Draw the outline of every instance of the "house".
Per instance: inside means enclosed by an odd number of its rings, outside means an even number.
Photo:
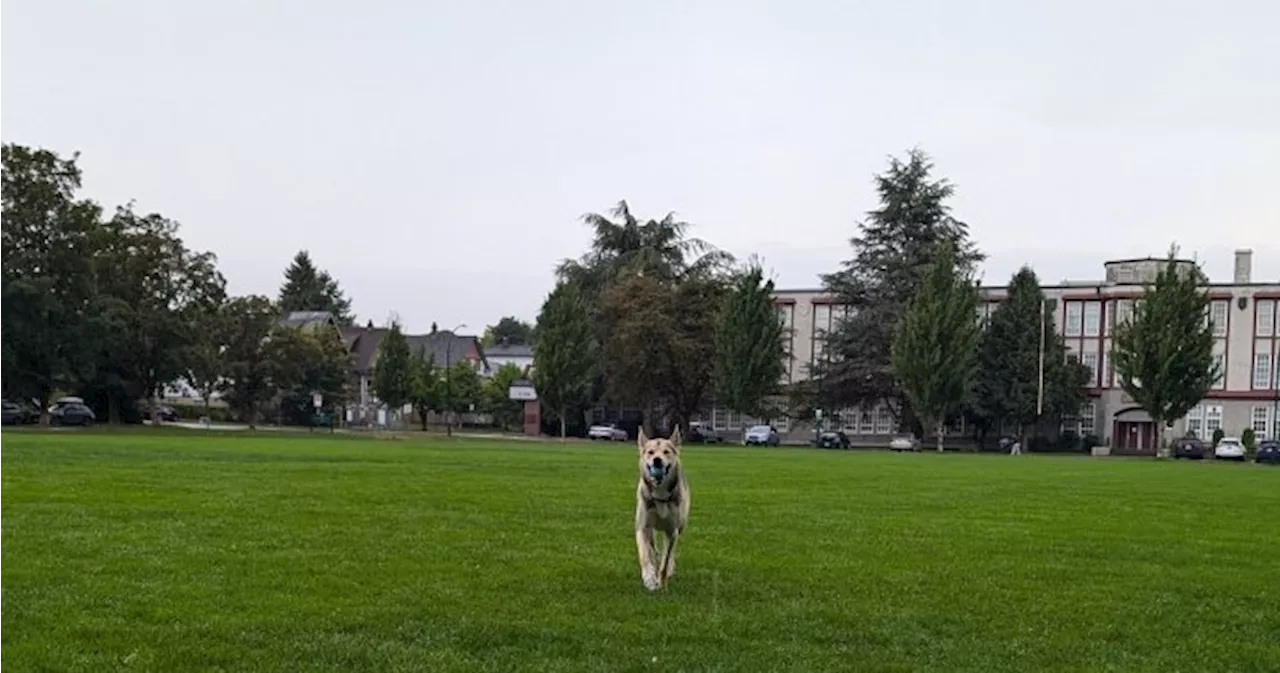
[[[1189,434],[1208,440],[1218,428],[1230,436],[1251,427],[1259,439],[1280,437],[1280,322],[1280,280],[1257,282],[1252,279],[1252,251],[1237,250],[1231,282],[1210,282],[1204,287],[1211,301],[1207,318],[1213,326],[1216,358],[1223,375],[1188,416],[1175,422],[1165,437]],[[1064,419],[1058,431],[1095,436],[1120,453],[1153,454],[1159,436],[1150,417],[1119,387],[1111,355],[1114,326],[1132,313],[1133,304],[1167,261],[1158,257],[1105,261],[1103,280],[1069,281],[1041,287],[1053,307],[1053,320],[1071,355],[1091,370],[1090,401],[1077,416]],[[774,299],[786,332],[784,386],[808,379],[811,366],[824,357],[825,336],[848,311],[821,288],[775,291]],[[886,407],[835,410],[823,424],[837,425],[859,441],[880,443],[897,428],[894,416]],[[795,419],[781,419],[774,424],[791,442],[812,438],[813,424]],[[1005,286],[980,287],[979,317],[984,320],[1006,295]],[[712,409],[709,420],[717,430],[737,430],[747,421],[723,409]],[[964,433],[962,421],[951,430]],[[1189,268],[1195,263],[1184,259],[1180,263]]]
[[[532,369],[534,362],[533,350],[532,346],[523,344],[510,344],[504,341],[485,348],[485,355],[491,371],[495,372],[506,364],[513,364],[520,367],[521,371],[527,373]]]
[[[310,330],[314,330],[324,326],[333,327],[338,325],[332,313],[324,311],[292,311],[281,317],[277,322],[277,326],[299,328]]]
[[[352,357],[352,376],[356,391],[354,406],[347,411],[347,423],[372,424],[378,419],[378,410],[382,407],[373,389],[373,377],[380,345],[390,329],[375,327],[370,320],[366,326],[345,326],[340,328],[343,341]],[[490,372],[484,351],[477,337],[456,334],[450,331],[435,330],[433,325],[431,333],[420,335],[405,335],[412,355],[422,351],[428,355],[437,368],[454,365],[461,361],[469,362],[481,376],[487,376]]]

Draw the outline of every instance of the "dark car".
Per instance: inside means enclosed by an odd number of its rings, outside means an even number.
[[[815,446],[821,448],[842,449],[846,449],[850,448],[851,444],[849,437],[842,431],[834,430],[822,431],[814,442]]]
[[[1190,437],[1178,439],[1174,444],[1173,457],[1176,459],[1184,459],[1199,460],[1205,458],[1206,446],[1202,441],[1196,438]]]
[[[39,414],[32,409],[24,405],[7,400],[3,400],[3,414],[2,423],[5,425],[17,425],[38,423],[39,419]]]
[[[1255,462],[1261,464],[1267,464],[1280,465],[1280,440],[1265,440],[1258,443],[1255,455]]]
[[[163,422],[176,422],[180,419],[179,415],[170,405],[157,405],[156,410],[158,419]],[[144,417],[149,420],[151,417],[150,412]]]
[[[709,444],[714,444],[723,443],[724,439],[718,435],[710,428],[705,425],[698,423],[690,425],[688,433],[684,439],[690,443]]]
[[[76,397],[64,397],[58,399],[50,412],[50,421],[53,426],[85,426],[92,425],[96,420],[95,414],[84,402],[82,398]]]

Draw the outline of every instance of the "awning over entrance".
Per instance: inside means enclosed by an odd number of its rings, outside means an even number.
[[[1140,407],[1129,407],[1118,410],[1114,417],[1115,421],[1138,423],[1149,423],[1153,422],[1148,412]]]

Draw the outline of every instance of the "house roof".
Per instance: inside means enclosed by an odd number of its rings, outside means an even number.
[[[523,344],[496,344],[498,345],[486,346],[484,350],[486,358],[533,358],[533,350],[532,346]]]
[[[312,328],[323,325],[329,325],[336,324],[333,315],[324,311],[292,311],[280,318],[277,323],[281,326],[303,328]]]
[[[460,335],[447,331],[438,331],[433,333],[418,335],[405,335],[412,355],[424,350],[435,365],[443,368],[446,358],[451,365],[466,359],[477,359],[487,364],[484,350],[475,336]],[[356,372],[366,374],[373,370],[379,348],[389,329],[369,326],[359,326],[341,327],[341,333],[344,341],[353,357],[353,367]]]

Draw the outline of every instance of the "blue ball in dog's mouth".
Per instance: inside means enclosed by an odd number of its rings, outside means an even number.
[[[651,465],[649,468],[649,473],[651,477],[655,480],[661,480],[665,475],[666,471],[664,467],[655,466]]]

